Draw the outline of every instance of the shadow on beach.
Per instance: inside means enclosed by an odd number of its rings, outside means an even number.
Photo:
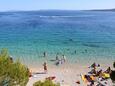
[[[36,73],[32,73],[35,74],[47,74],[44,72],[34,72]]]

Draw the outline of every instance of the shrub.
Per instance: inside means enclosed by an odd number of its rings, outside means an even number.
[[[112,71],[110,75],[111,80],[114,82],[115,82],[115,71]]]
[[[6,49],[3,49],[0,54],[0,86],[18,86],[16,85],[21,86],[26,86],[27,83],[29,79],[29,72],[27,67],[20,63],[20,61],[12,62]]]
[[[43,82],[39,81],[35,82],[33,86],[60,86],[60,84],[55,84],[50,80],[46,80]]]
[[[115,69],[115,63],[114,61],[113,66]]]

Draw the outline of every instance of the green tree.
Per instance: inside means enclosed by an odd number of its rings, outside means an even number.
[[[50,80],[45,80],[44,82],[38,81],[33,84],[33,86],[60,86],[60,84],[55,84]]]
[[[19,62],[21,61],[12,62],[8,53],[7,49],[3,49],[0,54],[0,86],[18,86],[16,85],[21,86],[26,86],[27,83],[29,79],[29,72],[28,68],[24,65]]]
[[[114,60],[113,66],[115,69],[115,62]]]

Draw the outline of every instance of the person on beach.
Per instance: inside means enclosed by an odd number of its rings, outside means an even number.
[[[32,73],[27,66],[27,69],[29,77],[32,77]]]
[[[87,73],[92,74],[97,74],[97,72],[95,68],[93,69],[89,72]]]
[[[111,68],[109,66],[106,71],[103,72],[110,74],[111,72]]]
[[[94,86],[94,81],[91,76],[87,75],[84,75],[84,77],[89,83],[88,82],[87,86]]]
[[[62,57],[60,61],[59,59],[59,64],[62,64],[66,62],[66,58],[65,55],[62,55]]]
[[[58,56],[58,52],[56,55],[56,61],[55,65],[58,66],[60,64],[60,60]]]
[[[88,68],[91,68],[96,69],[96,67],[100,67],[100,64],[96,64],[95,62]]]
[[[95,69],[96,69],[96,63],[95,62],[90,66]]]
[[[9,58],[9,59],[11,63],[13,63],[13,59],[11,55]]]
[[[57,56],[56,60],[56,64],[57,66],[66,62],[66,58],[65,55],[62,55],[62,58],[60,60]]]
[[[56,65],[57,66],[61,64],[62,64],[62,59],[57,58],[59,59],[55,61],[57,62],[55,63]]]
[[[57,60],[55,64],[57,67],[60,63],[59,60]]]
[[[44,69],[44,73],[47,73],[47,63],[45,61],[43,65]]]

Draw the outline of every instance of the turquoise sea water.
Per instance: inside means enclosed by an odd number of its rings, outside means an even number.
[[[44,61],[43,53],[44,51],[48,53],[48,60],[53,59],[55,59],[56,53],[59,53],[60,58],[63,54],[64,54],[71,63],[83,62],[86,63],[91,61],[92,60],[105,61],[103,60],[111,61],[115,60],[115,12],[95,11],[32,11],[28,12],[0,12],[0,49],[4,48],[8,48],[9,51],[11,55],[15,59],[19,58],[21,61],[28,65],[34,65],[38,63],[40,63]],[[76,49],[76,53],[74,53],[75,51]]]

